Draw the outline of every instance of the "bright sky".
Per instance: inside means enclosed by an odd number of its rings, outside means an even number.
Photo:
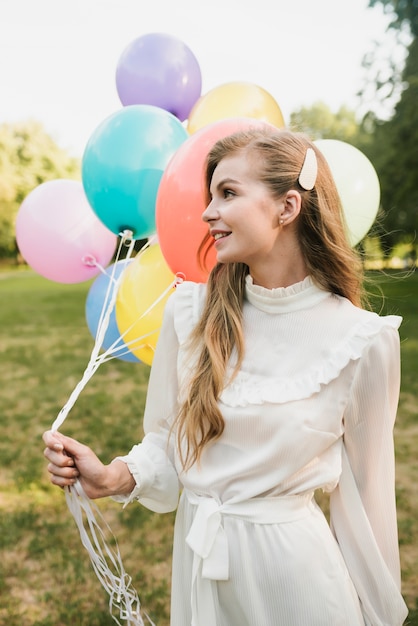
[[[173,35],[185,43],[196,56],[202,75],[202,94],[219,85],[234,81],[252,82],[268,91],[278,103],[287,123],[292,111],[320,100],[335,110],[343,104],[355,109],[355,94],[362,85],[361,62],[364,54],[370,50],[374,39],[383,39],[387,21],[380,8],[367,9],[368,0],[216,0],[0,0],[0,123],[35,119],[41,122],[57,143],[80,157],[89,138],[99,124],[122,106],[116,89],[115,74],[118,61],[125,48],[135,39],[145,34],[158,32]]]

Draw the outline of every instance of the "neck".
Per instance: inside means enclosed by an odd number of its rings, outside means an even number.
[[[288,287],[304,280],[308,274],[307,270],[299,271],[292,267],[292,271],[283,273],[279,272],[274,275],[262,276],[258,275],[257,272],[249,271],[253,280],[253,284],[264,287],[268,289],[273,289],[283,287]]]
[[[303,280],[308,274],[307,267],[298,242],[294,239],[287,242],[282,240],[279,251],[267,262],[251,265],[249,269],[254,284],[270,289],[282,287],[287,287]]]

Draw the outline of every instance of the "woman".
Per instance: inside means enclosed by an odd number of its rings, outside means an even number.
[[[177,510],[174,541],[171,626],[401,626],[407,613],[401,594],[394,486],[393,428],[399,395],[399,316],[382,317],[361,308],[362,266],[346,240],[340,201],[329,168],[319,150],[301,134],[271,130],[239,132],[218,142],[208,156],[206,174],[208,205],[202,216],[209,229],[201,253],[214,244],[218,259],[206,285],[184,282],[168,302],[151,372],[144,420],[145,438],[128,453],[105,467],[88,447],[58,433],[44,434],[52,482],[62,487],[79,480],[90,498],[112,496],[125,503],[137,500],[156,512]],[[330,493],[330,526],[312,496],[317,488]]]

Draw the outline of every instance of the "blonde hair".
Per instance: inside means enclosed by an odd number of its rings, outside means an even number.
[[[348,298],[354,305],[361,306],[363,274],[361,260],[348,243],[340,198],[328,164],[322,154],[305,135],[284,130],[273,131],[267,128],[241,131],[219,140],[207,155],[205,178],[208,204],[210,200],[209,188],[214,171],[222,158],[241,152],[252,159],[258,179],[267,186],[275,198],[280,198],[292,188],[301,192],[302,204],[298,222],[298,236],[301,249],[308,271],[314,282],[327,291]],[[198,354],[195,372],[189,383],[185,400],[180,408],[176,422],[179,451],[185,444],[185,455],[181,457],[185,469],[200,460],[203,448],[210,442],[219,438],[224,430],[224,421],[217,401],[226,383],[226,370],[234,350],[235,365],[232,377],[237,372],[243,359],[244,343],[242,324],[242,310],[248,265],[240,263],[218,264],[211,271],[208,279],[206,301],[199,321],[191,335],[189,349]],[[307,192],[297,183],[308,147],[314,149],[318,163],[318,173],[314,188]],[[199,249],[200,262],[203,266],[213,241],[208,232]]]

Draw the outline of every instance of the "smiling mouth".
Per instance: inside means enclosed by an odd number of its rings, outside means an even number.
[[[215,241],[217,241],[230,235],[232,233],[228,232],[226,233],[217,233],[213,235]]]

